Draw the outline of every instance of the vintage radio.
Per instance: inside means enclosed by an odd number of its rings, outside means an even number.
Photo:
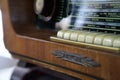
[[[120,4],[119,0],[0,0],[0,5],[2,12],[3,17],[4,39],[6,47],[12,54],[15,57],[21,60],[26,61],[30,63],[38,65],[42,67],[56,71],[64,75],[69,76],[75,79],[82,80],[119,80],[120,72]]]
[[[120,44],[120,8],[119,6],[120,4],[118,0],[61,0],[59,1],[55,0],[51,0],[50,4],[48,0],[36,0],[35,11],[38,16],[38,25],[40,26],[43,24],[48,25],[46,26],[50,28],[54,26],[54,28],[59,29],[67,29],[69,30],[64,30],[58,31],[58,32],[56,37],[51,37],[51,40],[60,42],[67,43],[75,45],[83,45],[88,46],[93,48],[108,49],[112,51],[119,52]],[[43,6],[39,6],[40,2],[42,5]]]

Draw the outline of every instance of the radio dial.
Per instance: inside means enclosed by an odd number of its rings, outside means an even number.
[[[36,0],[35,6],[35,10],[36,14],[40,14],[41,13],[44,6],[44,0]]]
[[[35,10],[36,14],[40,17],[39,18],[45,21],[49,21],[52,17],[55,10],[55,4],[56,4],[55,0],[36,0],[35,5]]]

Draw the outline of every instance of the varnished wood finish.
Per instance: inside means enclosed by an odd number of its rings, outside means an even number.
[[[6,47],[10,52],[14,52],[16,54],[17,58],[42,66],[57,71],[80,78],[84,80],[95,80],[92,78],[99,78],[105,80],[119,80],[120,72],[120,57],[119,53],[117,54],[102,51],[93,49],[89,49],[85,47],[81,47],[72,45],[64,44],[50,41],[50,39],[49,37],[54,35],[57,33],[53,30],[36,30],[35,25],[35,18],[34,9],[33,11],[34,5],[33,7],[34,0],[0,0],[0,5],[2,12],[3,16],[4,36],[5,36],[4,39]],[[90,68],[86,67],[76,64],[66,61],[59,59],[52,55],[52,51],[55,50],[60,50],[68,52],[73,52],[71,53],[83,55],[87,57],[91,58],[101,65],[100,67]]]

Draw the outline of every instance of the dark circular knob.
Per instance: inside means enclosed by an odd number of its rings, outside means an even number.
[[[49,21],[52,17],[55,10],[55,6],[56,2],[55,0],[36,0],[35,3],[35,12],[40,18],[41,19],[45,21]]]

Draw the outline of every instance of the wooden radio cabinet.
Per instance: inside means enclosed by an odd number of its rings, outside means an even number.
[[[50,36],[56,35],[57,32],[53,30],[42,29],[38,30],[36,28],[35,19],[36,17],[34,11],[34,0],[0,0],[0,6],[2,13],[3,22],[4,34],[4,39],[6,47],[12,54],[15,57],[24,61],[44,67],[58,72],[62,73],[78,78],[82,80],[119,80],[120,78],[120,53],[110,52],[108,50],[104,50],[92,49],[88,47],[82,46],[78,46],[66,44],[61,43],[52,41],[50,40]],[[88,64],[88,66],[87,66],[83,64],[82,65],[69,61],[59,58],[62,55],[59,53],[65,53],[65,55],[69,55],[66,57],[73,59],[75,56],[80,55],[82,55],[78,57],[84,56],[88,59],[92,59],[97,65],[97,66],[92,65],[92,66]],[[71,54],[66,54],[66,53],[70,53]]]

